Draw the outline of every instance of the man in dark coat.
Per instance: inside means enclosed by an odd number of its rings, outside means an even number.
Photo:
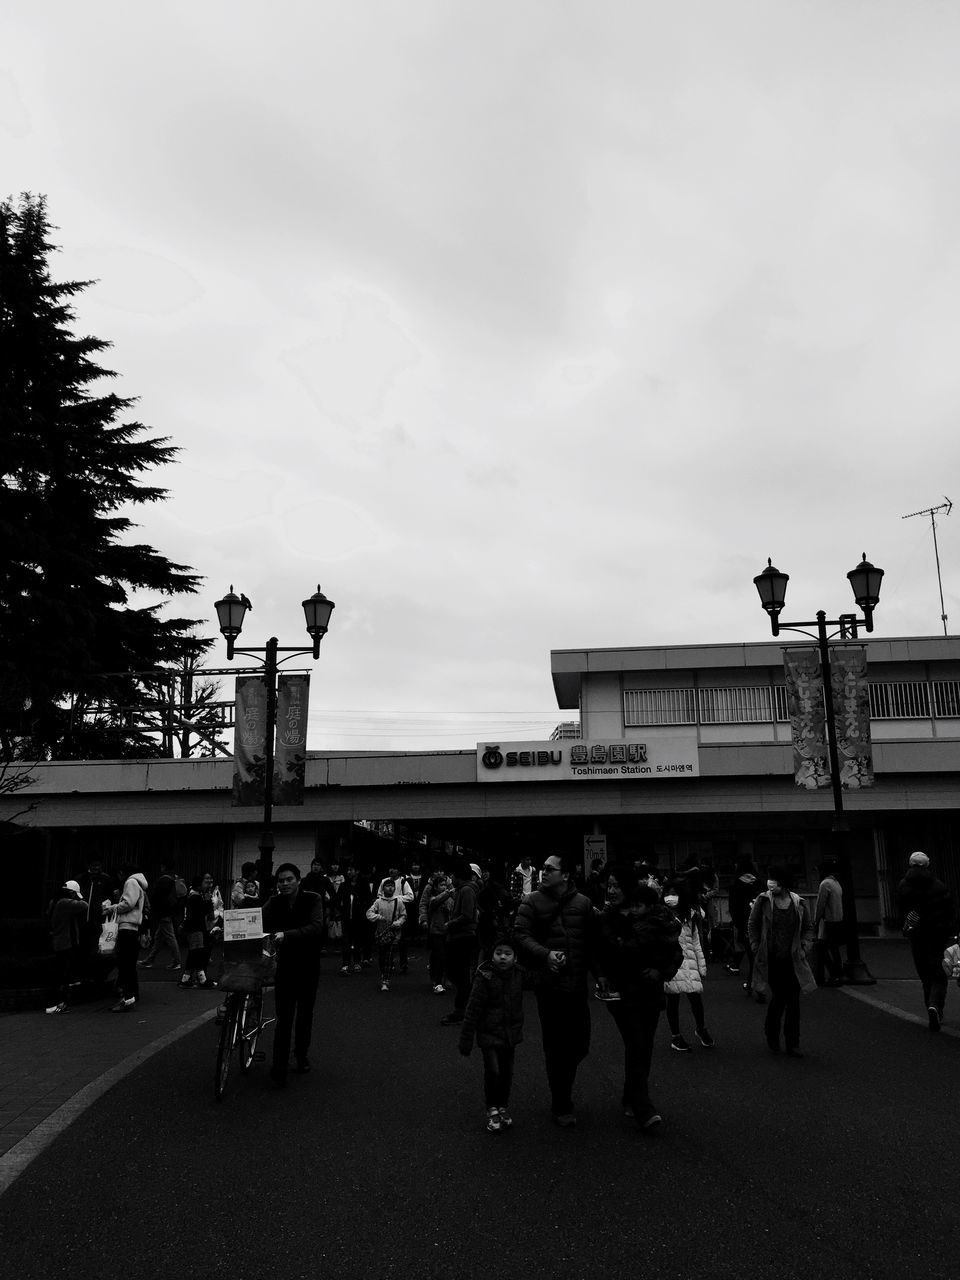
[[[578,1067],[589,1051],[591,1026],[588,996],[588,976],[591,970],[599,977],[599,924],[588,897],[578,892],[573,881],[574,867],[566,855],[554,851],[545,859],[541,872],[540,887],[522,900],[513,929],[521,960],[538,971],[536,994],[547,1077],[551,1093],[551,1108],[555,1121],[565,1129],[577,1125],[572,1094]]]
[[[915,967],[922,983],[924,1004],[927,1010],[929,1029],[934,1032],[939,1031],[943,1017],[947,980],[942,964],[943,952],[956,930],[956,918],[953,900],[948,889],[932,872],[929,858],[922,850],[910,854],[907,872],[896,891],[903,929],[910,942]]]
[[[324,919],[323,903],[319,895],[301,888],[299,868],[290,863],[283,863],[276,869],[276,892],[263,907],[263,928],[276,948],[277,968],[275,988],[276,1021],[271,1078],[279,1085],[286,1082],[292,1035],[297,1072],[304,1073],[310,1071],[309,1052],[312,1033],[313,1010],[318,986]]]

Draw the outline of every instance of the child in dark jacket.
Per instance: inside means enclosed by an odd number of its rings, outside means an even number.
[[[469,1056],[475,1038],[483,1056],[487,1132],[498,1133],[512,1126],[513,1121],[507,1110],[513,1074],[515,1046],[522,1041],[523,1011],[523,980],[516,963],[516,953],[511,939],[501,936],[495,940],[490,959],[477,968],[461,1029],[459,1048],[462,1055]]]

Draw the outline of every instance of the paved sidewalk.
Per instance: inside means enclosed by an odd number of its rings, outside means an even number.
[[[59,1015],[47,1015],[41,1010],[0,1015],[0,1193],[38,1151],[48,1144],[78,1113],[140,1063],[167,1044],[214,1017],[220,997],[216,990],[178,990],[174,974],[140,971],[141,999],[132,1012],[110,1013],[115,997],[94,1001]]]
[[[160,971],[140,971],[141,1001],[132,1013],[110,1013],[111,998],[93,1002],[57,1016],[34,1011],[0,1015],[0,1193],[8,1186],[29,1161],[91,1103],[150,1056],[213,1017],[220,998],[217,991],[178,990],[173,975]],[[862,939],[861,954],[877,985],[842,988],[844,995],[926,1027],[919,981],[915,976],[908,946],[902,939]],[[943,1034],[960,1037],[960,993],[949,990]]]

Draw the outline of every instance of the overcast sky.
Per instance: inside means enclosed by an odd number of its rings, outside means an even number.
[[[771,558],[791,579],[785,618],[853,607],[845,575],[863,553],[886,570],[875,633],[888,636],[943,634],[930,519],[901,516],[960,496],[960,7],[942,0],[626,0],[622,3],[427,0],[138,3],[8,2],[0,19],[0,169],[4,193],[44,192],[60,245],[56,276],[98,280],[78,302],[78,329],[113,341],[118,393],[139,396],[138,417],[182,448],[178,464],[159,473],[171,500],[142,514],[142,537],[205,576],[204,591],[185,607],[215,627],[213,603],[232,583],[255,603],[244,634],[251,643],[305,640],[300,601],[318,585],[338,604],[313,678],[310,748],[467,748],[486,738],[544,738],[560,719],[550,679],[550,649],[768,640],[752,578]],[[949,631],[960,628],[960,507],[937,525]]]

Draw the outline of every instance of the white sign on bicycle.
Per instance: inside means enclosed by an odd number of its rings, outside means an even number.
[[[262,912],[259,908],[225,909],[223,914],[224,926],[224,942],[236,942],[263,938]]]

